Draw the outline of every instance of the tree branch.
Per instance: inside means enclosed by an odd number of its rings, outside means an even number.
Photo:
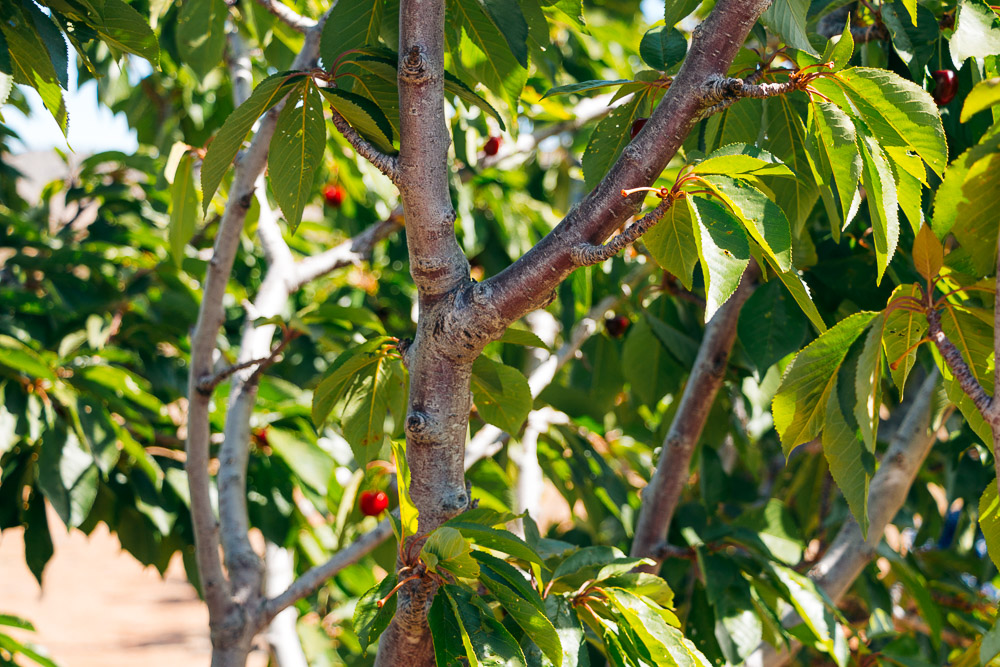
[[[337,129],[354,148],[358,154],[366,159],[394,183],[396,183],[399,177],[398,161],[396,157],[384,153],[360,135],[336,109],[331,109],[331,120]]]
[[[293,29],[302,33],[306,33],[317,25],[316,21],[307,17],[302,16],[279,0],[258,0],[258,3],[264,7],[271,13],[284,23]]]
[[[940,376],[936,368],[925,379],[895,434],[878,470],[871,480],[868,503],[870,521],[867,540],[863,537],[859,526],[853,516],[847,520],[824,555],[810,571],[808,576],[822,588],[835,604],[842,598],[869,562],[873,559],[886,527],[902,507],[919,470],[936,438],[936,433],[929,428],[933,401]],[[770,644],[762,643],[745,663],[750,667],[778,667],[788,664],[800,648],[798,643],[793,644],[792,650],[776,651]],[[800,621],[793,612],[782,620],[784,627],[791,627]]]
[[[963,390],[972,401],[985,420],[989,423],[993,424],[993,401],[979,382],[963,357],[961,353],[942,330],[940,312],[933,308],[928,308],[926,315],[929,324],[928,331],[930,337],[938,349],[949,368]]]
[[[620,234],[604,245],[597,245],[589,243],[582,243],[573,248],[572,258],[575,263],[581,266],[586,266],[596,264],[611,258],[628,245],[630,245],[660,221],[676,200],[673,196],[667,196],[662,198],[659,204],[639,220],[631,224]]]
[[[624,198],[620,196],[621,190],[652,184],[678,150],[706,107],[704,86],[715,77],[724,77],[749,31],[770,0],[720,0],[705,21],[696,29],[688,55],[680,71],[640,134],[628,145],[602,182],[551,232],[512,265],[486,282],[492,296],[490,317],[509,323],[543,305],[556,286],[577,267],[573,254],[574,248],[583,243],[600,244],[633,213],[641,200],[635,196]]]
[[[233,610],[230,585],[223,572],[219,554],[220,541],[219,530],[212,507],[210,489],[211,481],[208,469],[210,436],[209,408],[211,401],[211,392],[202,392],[199,387],[200,378],[211,375],[217,335],[224,320],[223,301],[238,245],[257,179],[264,169],[269,145],[282,104],[278,104],[264,116],[250,146],[238,160],[228,201],[217,232],[212,257],[208,265],[197,322],[191,338],[191,361],[188,386],[189,401],[185,467],[189,484],[192,521],[196,547],[196,555],[204,596],[210,612],[210,623],[214,634],[234,631],[226,618]],[[322,21],[308,32],[302,49],[292,65],[292,69],[306,69],[314,64],[317,57]]]
[[[641,506],[631,551],[633,557],[658,559],[658,553],[666,539],[672,517],[688,479],[690,462],[711,408],[724,377],[730,353],[736,337],[738,316],[743,305],[752,292],[760,269],[752,262],[743,275],[736,291],[707,324],[696,358],[672,423],[663,443],[657,467],[648,485],[641,493]],[[648,572],[656,569],[643,567]]]

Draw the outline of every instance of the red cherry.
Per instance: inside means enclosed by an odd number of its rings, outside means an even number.
[[[491,136],[486,143],[483,150],[487,156],[495,156],[498,152],[501,145],[501,137],[497,136]]]
[[[936,83],[932,92],[932,97],[938,106],[942,106],[946,105],[953,100],[956,95],[958,87],[958,83],[956,73],[952,70],[937,70],[932,72],[932,77]]]
[[[335,208],[339,208],[343,203],[346,197],[346,191],[342,185],[336,184],[326,184],[321,191],[326,204]]]
[[[630,136],[633,140],[642,129],[648,121],[648,118],[637,118],[632,125],[630,131]]]
[[[607,318],[605,323],[607,332],[614,337],[621,337],[629,327],[631,323],[630,319],[626,316],[620,315],[618,316],[611,316]]]
[[[359,506],[362,513],[367,516],[377,516],[387,509],[389,501],[387,495],[384,491],[366,490],[360,494]]]

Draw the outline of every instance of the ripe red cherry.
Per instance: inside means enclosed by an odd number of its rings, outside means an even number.
[[[607,332],[614,337],[621,337],[629,327],[631,323],[630,319],[626,316],[620,315],[618,316],[611,316],[607,318],[605,323]]]
[[[648,118],[639,118],[635,120],[631,127],[630,134],[631,139],[634,139],[648,121]]]
[[[498,136],[491,136],[486,143],[483,150],[487,156],[495,156],[498,152],[501,145],[501,138]]]
[[[342,185],[336,184],[326,184],[321,191],[326,204],[335,208],[339,208],[343,203],[346,197],[346,191]]]
[[[359,506],[362,513],[367,516],[377,516],[387,509],[389,501],[387,495],[384,491],[366,490],[360,494]]]
[[[952,70],[936,70],[931,73],[935,83],[932,96],[938,106],[942,106],[946,105],[953,100],[957,92],[958,84],[956,73]]]

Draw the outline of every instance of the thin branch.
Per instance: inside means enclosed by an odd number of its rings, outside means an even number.
[[[672,423],[663,443],[657,467],[649,483],[642,491],[640,511],[631,551],[633,557],[652,557],[654,561],[666,540],[673,514],[688,480],[690,462],[727,368],[729,356],[736,337],[737,322],[741,308],[752,292],[760,269],[752,261],[742,276],[738,289],[708,322],[696,358]],[[642,567],[651,572],[655,568]]]
[[[587,266],[599,263],[611,258],[624,248],[638,240],[641,236],[658,223],[675,201],[675,197],[667,196],[662,199],[658,205],[639,220],[631,224],[620,234],[604,245],[596,245],[588,243],[582,243],[573,248],[572,255],[573,261],[582,266]]]
[[[361,136],[340,113],[333,109],[331,119],[337,129],[354,148],[356,152],[367,160],[392,181],[396,183],[399,177],[398,159],[383,152]]]
[[[253,359],[232,365],[220,371],[213,376],[202,379],[198,386],[199,391],[209,393],[232,375],[238,371],[267,362],[277,356],[281,351],[276,348],[272,353],[265,357]]]
[[[284,23],[293,29],[302,33],[306,33],[317,25],[316,21],[307,17],[302,16],[279,0],[258,0],[258,3],[264,7],[271,13]]]
[[[941,325],[941,316],[939,311],[932,308],[927,311],[926,316],[929,324],[928,331],[930,338],[935,344],[961,388],[971,400],[986,421],[992,423],[993,408],[991,399],[977,379],[961,353],[943,331]]]
[[[264,621],[268,621],[280,612],[298,600],[302,599],[319,589],[325,582],[345,568],[357,562],[374,549],[392,534],[390,519],[385,519],[371,531],[361,536],[350,545],[341,550],[326,562],[312,568],[298,578],[282,593],[267,601],[264,608]]]

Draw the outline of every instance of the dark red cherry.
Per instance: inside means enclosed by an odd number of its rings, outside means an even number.
[[[958,88],[958,83],[956,73],[952,70],[936,70],[931,73],[935,83],[935,85],[931,95],[938,106],[942,106],[946,105],[953,100],[956,95]]]

